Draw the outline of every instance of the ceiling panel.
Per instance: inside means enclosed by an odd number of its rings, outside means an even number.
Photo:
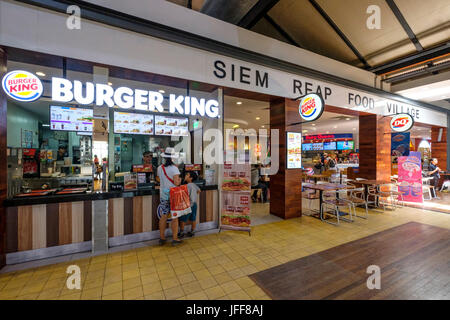
[[[400,57],[415,51],[415,47],[409,40],[407,35],[391,10],[384,0],[351,0],[339,1],[317,0],[320,5],[328,14],[357,49],[368,61],[370,65],[376,65],[392,59]],[[370,15],[365,12],[370,5],[379,5],[380,11],[381,29],[368,29],[366,24]]]
[[[355,60],[355,56],[353,53],[337,35],[335,32],[315,9],[307,0],[280,0],[268,13],[270,17],[274,20],[303,47],[306,49],[325,56],[348,63]]]
[[[284,38],[266,19],[262,18],[262,19],[258,21],[252,29],[254,32],[265,35],[271,38],[279,40],[288,43],[290,42]],[[288,34],[290,35],[289,31]]]

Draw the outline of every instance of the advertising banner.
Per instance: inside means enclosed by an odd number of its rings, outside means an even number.
[[[250,164],[224,164],[223,175],[223,179],[221,189],[222,197],[221,220],[221,229],[249,231],[250,233],[250,225],[251,221],[250,216],[250,199],[251,187]]]
[[[391,155],[396,157],[407,156],[409,155],[410,151],[410,134],[411,133],[408,132],[404,133],[392,133],[391,136]]]
[[[403,200],[409,202],[416,202],[421,203],[423,202],[422,191],[422,179],[421,156],[421,152],[410,152],[409,156],[402,156],[398,158],[398,174],[399,190],[403,195]]]

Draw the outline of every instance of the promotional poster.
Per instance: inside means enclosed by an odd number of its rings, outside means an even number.
[[[421,203],[423,202],[422,191],[422,175],[421,160],[421,156],[420,152],[410,152],[409,156],[403,156],[398,158],[398,174],[399,190],[403,195],[403,200],[409,202],[416,202]]]

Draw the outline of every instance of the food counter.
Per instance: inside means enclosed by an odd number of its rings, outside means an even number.
[[[97,192],[78,194],[52,195],[28,198],[16,198],[3,201],[6,208],[7,249],[7,264],[11,264],[68,254],[90,251],[92,247],[92,218],[94,201],[107,201],[108,215],[108,241],[110,247],[142,241],[159,239],[158,222],[156,212],[159,201],[159,189],[148,189],[146,190]],[[217,185],[201,187],[201,193],[199,198],[197,220],[199,230],[215,229],[218,225],[219,206]]]

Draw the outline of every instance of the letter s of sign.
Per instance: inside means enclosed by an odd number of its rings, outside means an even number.
[[[76,289],[80,290],[81,288],[81,271],[79,266],[75,265],[70,265],[69,267],[68,265],[66,272],[67,274],[71,274],[67,279],[66,284],[67,288],[71,290]]]
[[[379,266],[375,265],[371,265],[367,267],[366,273],[371,274],[368,278],[366,282],[367,287],[369,290],[376,289],[381,289],[381,271]]]
[[[67,7],[66,13],[70,14],[66,21],[66,25],[69,30],[73,30],[75,29],[80,30],[81,28],[81,10],[79,6],[75,5],[71,5]]]
[[[381,29],[381,11],[379,6],[377,5],[369,5],[367,8],[366,13],[368,14],[372,14],[367,18],[366,23],[366,25],[369,30],[377,29]]]

